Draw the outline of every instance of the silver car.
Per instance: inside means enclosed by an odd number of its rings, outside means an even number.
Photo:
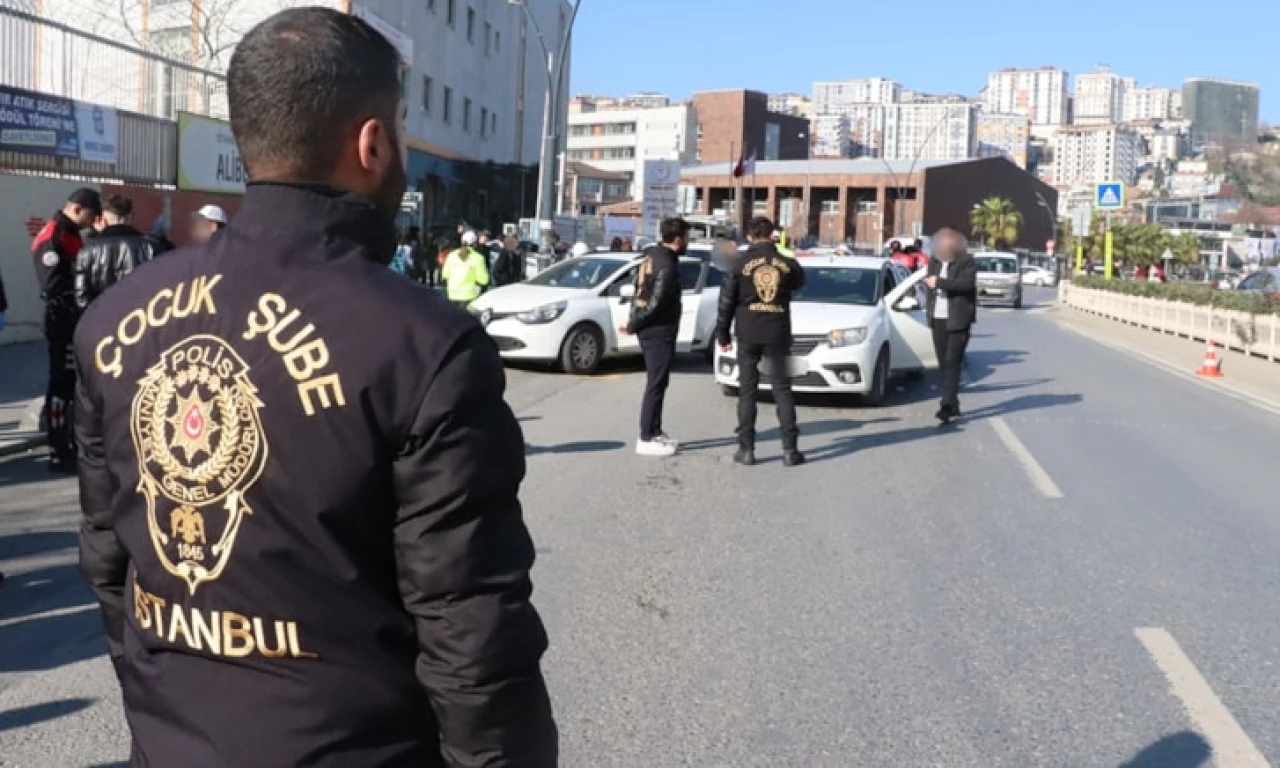
[[[1021,310],[1023,302],[1023,290],[1019,262],[1016,254],[1003,252],[982,252],[974,255],[977,269],[977,287],[979,304],[994,304],[1007,305]]]

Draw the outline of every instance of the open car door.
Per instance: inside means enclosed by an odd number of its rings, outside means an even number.
[[[638,355],[642,353],[638,336],[621,334],[617,329],[629,324],[634,294],[634,283],[637,267],[632,267],[619,277],[615,279],[603,293],[603,298],[607,301],[611,317],[610,327],[606,331],[606,335],[613,343],[613,347],[617,353],[625,355]]]
[[[928,323],[926,307],[927,295],[923,280],[927,273],[926,268],[917,271],[896,286],[884,299],[884,308],[890,324],[893,371],[909,371],[936,370],[939,364],[933,344],[932,331]]]
[[[693,259],[681,258],[678,265],[680,278],[682,310],[677,339],[677,352],[686,353],[692,351],[698,327],[699,312],[702,302],[705,262]]]

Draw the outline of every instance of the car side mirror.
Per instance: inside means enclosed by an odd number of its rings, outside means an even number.
[[[907,295],[898,300],[894,308],[897,311],[914,311],[920,309],[920,302],[915,296]]]
[[[619,291],[619,295],[623,303],[631,302],[630,301],[635,298],[636,290],[634,285],[629,284],[621,287]]]

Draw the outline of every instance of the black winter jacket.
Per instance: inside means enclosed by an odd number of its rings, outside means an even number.
[[[77,257],[84,244],[83,240],[74,222],[59,211],[47,222],[34,239],[32,245],[33,263],[42,298],[46,303],[46,317],[69,319],[72,324],[77,313],[75,305],[75,266]]]
[[[770,346],[789,346],[792,340],[790,306],[792,293],[803,288],[805,281],[804,268],[794,259],[783,256],[772,243],[755,243],[737,257],[726,272],[719,299],[716,334],[717,342],[724,346],[731,342],[731,324],[740,342]]]
[[[976,322],[977,306],[977,271],[975,259],[969,253],[963,253],[949,266],[947,278],[939,278],[937,289],[928,291],[927,316],[931,324],[934,319],[938,290],[945,291],[948,297],[948,308],[947,329],[951,331],[959,331],[967,329]],[[942,262],[936,258],[932,258],[928,265],[927,275],[938,276],[941,270]]]
[[[257,183],[248,188],[241,213],[219,236],[177,258],[156,260],[91,303],[78,328],[75,349],[79,372],[76,431],[81,449],[81,565],[101,603],[110,654],[120,680],[134,744],[133,766],[236,767],[555,766],[557,734],[539,664],[548,640],[530,598],[534,551],[517,494],[525,469],[522,430],[504,399],[505,375],[494,344],[474,320],[427,289],[386,269],[395,247],[393,226],[368,202],[320,187]]]
[[[677,338],[682,312],[682,291],[679,272],[679,255],[662,245],[648,247],[636,276],[635,285],[636,290],[631,309],[629,331],[641,338]]]
[[[105,290],[154,257],[156,245],[153,240],[129,225],[113,225],[107,227],[95,237],[86,242],[76,261],[75,272],[75,302],[82,311]]]

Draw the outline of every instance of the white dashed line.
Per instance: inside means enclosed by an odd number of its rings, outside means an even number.
[[[1063,498],[1063,493],[1044,469],[1001,417],[993,417],[987,420],[1005,445],[1023,467],[1038,490],[1046,497],[1052,499],[1058,499]]]
[[[1182,650],[1174,638],[1163,628],[1136,628],[1135,633],[1169,682],[1172,693],[1181,701],[1197,730],[1211,746],[1215,765],[1219,768],[1265,768],[1271,765],[1253,743]]]

